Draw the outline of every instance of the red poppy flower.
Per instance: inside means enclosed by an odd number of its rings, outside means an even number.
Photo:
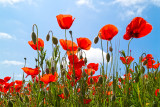
[[[0,84],[4,85],[3,84],[6,82],[2,79],[0,79]]]
[[[79,37],[81,38],[77,38],[77,41],[78,45],[81,49],[88,50],[92,47],[91,46],[92,42],[87,38],[85,38]]]
[[[4,78],[4,81],[7,82],[12,78],[8,76]]]
[[[156,61],[152,59],[154,59],[151,54],[147,54],[146,57],[143,58],[142,61],[143,62],[147,60],[147,65],[146,63],[147,68],[151,68],[155,66],[153,65],[155,62]]]
[[[136,17],[130,22],[131,23],[127,26],[125,35],[123,37],[125,40],[129,40],[131,38],[139,38],[143,37],[147,35],[151,32],[152,28],[152,25],[147,22],[147,21],[140,17]]]
[[[160,63],[153,65],[153,68],[156,69],[160,66]]]
[[[157,96],[160,89],[156,89],[158,90],[155,90],[155,95]]]
[[[61,46],[62,46],[63,49],[67,51],[68,57],[71,53],[72,56],[72,54],[76,54],[77,52],[78,47],[76,43],[71,41],[72,40],[68,40],[60,39],[59,41]],[[72,47],[72,42],[73,44],[73,50]]]
[[[95,70],[96,72],[98,69],[99,64],[97,63],[98,64],[94,63],[89,63],[87,66],[87,68],[90,68]]]
[[[98,76],[93,76],[88,78],[88,85],[92,84],[97,83],[99,78],[101,75],[96,75]],[[91,84],[91,77],[93,80]]]
[[[38,38],[38,50],[40,50],[40,47],[44,48],[44,41],[40,38]],[[34,41],[28,41],[28,44],[35,50],[37,50],[37,41],[35,45],[33,42]]]
[[[34,75],[34,76],[39,74],[41,71],[37,68],[39,67],[32,69],[34,68],[24,67],[20,69],[22,69],[27,75],[26,78],[28,75],[32,75],[30,76]]]
[[[57,79],[58,75],[55,71],[54,75],[50,74],[45,74],[42,78],[41,76],[40,81],[45,82],[43,83],[47,84],[51,82],[56,82],[58,78]]]
[[[86,74],[91,75],[91,74],[94,75],[95,74],[95,70],[90,68],[91,69],[85,69]]]
[[[120,57],[121,60],[123,64],[126,64],[128,65],[135,59],[131,57],[133,56],[126,56],[126,58],[124,57]]]
[[[100,32],[99,36],[101,39],[111,41],[109,40],[113,40],[112,39],[116,34],[117,36],[118,31],[117,27],[111,24],[107,24],[109,25],[106,25],[100,29],[99,34]]]
[[[90,99],[83,99],[84,102],[82,103],[87,104],[89,103],[93,100]]]
[[[62,30],[63,29],[69,29],[70,28],[72,24],[75,19],[75,17],[73,20],[71,15],[67,15],[61,14],[56,16],[58,23]]]
[[[15,82],[16,84],[21,86],[23,83],[23,81],[19,80],[15,80]]]
[[[75,69],[75,79],[78,80],[81,78],[82,74],[82,70],[80,69]],[[69,69],[68,71],[67,78],[71,80],[73,79],[71,78],[73,74],[73,69]]]

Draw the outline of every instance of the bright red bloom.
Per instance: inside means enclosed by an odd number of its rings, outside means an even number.
[[[71,15],[67,15],[61,14],[56,16],[58,23],[62,30],[63,29],[69,29],[70,28],[72,24],[75,19],[75,17],[73,20]]]
[[[21,86],[23,83],[23,81],[19,80],[15,80],[15,82],[16,84]]]
[[[85,38],[79,37],[81,38],[77,38],[77,41],[78,45],[81,49],[88,50],[92,47],[91,46],[92,42],[87,38]]]
[[[2,79],[0,79],[0,84],[4,85],[3,84],[6,82]]]
[[[90,75],[94,75],[95,74],[95,70],[90,68],[89,69],[85,69],[86,74]]]
[[[153,65],[153,68],[156,69],[160,66],[160,63]]]
[[[81,78],[82,74],[82,70],[80,69],[75,69],[75,79],[78,80]],[[73,70],[74,69],[69,69],[68,71],[67,78],[71,80],[72,80]]]
[[[145,20],[141,17],[136,17],[130,22],[131,23],[127,26],[125,35],[122,37],[126,40],[129,40],[131,38],[139,38],[143,37],[147,35],[151,32],[152,28],[152,25],[150,24]]]
[[[153,65],[155,62],[156,61],[152,59],[154,59],[151,54],[147,54],[146,57],[143,58],[142,61],[143,62],[147,60],[147,65],[146,63],[147,68],[151,68],[155,66]],[[157,66],[156,64],[155,68]]]
[[[94,63],[89,63],[87,66],[87,68],[90,68],[95,70],[96,72],[98,69],[99,64],[97,63],[98,64]]]
[[[89,99],[83,99],[85,105],[86,104],[87,104],[91,102],[93,100]]]
[[[100,29],[99,34],[100,32],[99,36],[101,39],[108,40],[108,41],[112,40],[112,39],[116,34],[117,36],[118,31],[117,27],[111,24],[107,24],[109,25],[106,25]]]
[[[72,54],[76,54],[77,52],[78,47],[76,43],[71,41],[72,40],[68,40],[60,39],[59,41],[61,46],[62,46],[63,49],[67,51],[68,57],[71,53],[72,56]],[[72,47],[72,43],[73,45],[73,50]]]
[[[123,64],[126,64],[128,65],[135,59],[131,57],[133,56],[126,56],[126,58],[124,57],[120,57],[121,60]]]
[[[4,78],[4,81],[7,82],[12,78],[8,76]]]
[[[158,90],[155,90],[155,95],[157,96],[160,89],[156,89]]]
[[[88,78],[88,85],[92,84],[97,83],[99,78],[101,75],[96,75],[98,76],[93,76]],[[91,77],[93,80],[91,84]]]
[[[44,48],[44,41],[40,38],[38,38],[38,50],[40,50],[40,47]],[[28,44],[35,50],[37,50],[37,41],[35,45],[33,42],[34,41],[28,41]]]
[[[27,75],[26,78],[28,75],[32,75],[30,76],[34,75],[34,76],[39,74],[41,71],[37,68],[39,67],[32,69],[34,68],[24,67],[20,69],[22,69]]]
[[[45,82],[43,83],[47,84],[51,82],[56,82],[58,78],[58,75],[55,71],[54,75],[50,74],[45,74],[42,78],[41,76],[40,81]]]

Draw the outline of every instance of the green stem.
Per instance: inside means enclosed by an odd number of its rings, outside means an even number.
[[[130,43],[133,38],[131,38],[128,44],[128,49],[127,56],[129,56],[129,47]]]

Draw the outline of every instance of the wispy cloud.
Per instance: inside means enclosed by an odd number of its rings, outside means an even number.
[[[22,78],[23,75],[21,74],[15,74],[14,76],[18,78]]]
[[[160,7],[160,0],[151,0],[151,2],[155,5]]]
[[[7,5],[14,6],[16,4],[22,3],[26,3],[30,5],[34,5],[37,6],[37,5],[35,1],[37,0],[32,1],[34,0],[0,0],[0,4],[2,4],[4,6],[9,6]]]
[[[9,34],[7,33],[0,32],[0,39],[17,39],[15,38]]]
[[[85,51],[87,59],[87,62],[90,63],[102,63],[103,59],[102,61],[102,50],[99,48],[92,48],[91,46],[91,49],[87,51]],[[103,52],[104,56],[105,59],[106,57],[106,52]],[[98,57],[97,58],[97,56],[98,56]],[[105,61],[106,63],[106,60]]]
[[[97,12],[98,12],[101,11],[96,8],[95,7],[93,4],[93,0],[77,0],[76,3],[78,6],[83,6],[84,5],[88,7]]]
[[[8,65],[16,65],[14,66],[24,65],[24,63],[19,61],[13,61],[5,60],[1,62],[1,64]]]

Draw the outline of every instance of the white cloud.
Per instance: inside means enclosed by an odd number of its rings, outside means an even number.
[[[102,63],[103,59],[102,58],[102,50],[99,48],[92,48],[91,46],[91,49],[86,51],[85,51],[87,59],[87,62],[90,63]],[[103,52],[104,58],[105,63],[106,61],[106,52]]]
[[[16,39],[11,36],[11,35],[6,33],[0,32],[0,39]]]
[[[160,0],[151,0],[152,3],[157,6],[160,6]]]
[[[8,65],[16,65],[14,66],[24,65],[24,63],[19,61],[15,61],[3,60],[5,61],[1,62],[1,64]]]
[[[141,4],[145,2],[147,0],[115,0],[111,3],[116,4],[117,3],[123,6],[131,6]]]
[[[94,5],[93,4],[93,0],[77,0],[76,3],[79,7],[80,6],[84,5],[92,9],[97,12],[101,11],[97,9],[96,9]]]
[[[15,74],[14,76],[18,78],[22,78],[24,76],[21,74]]]
[[[34,2],[37,0],[32,1],[34,0],[0,0],[0,4],[2,4],[4,6],[8,6],[9,5],[14,6],[15,4],[22,3],[26,3],[30,5],[35,5],[36,6],[38,5]]]

